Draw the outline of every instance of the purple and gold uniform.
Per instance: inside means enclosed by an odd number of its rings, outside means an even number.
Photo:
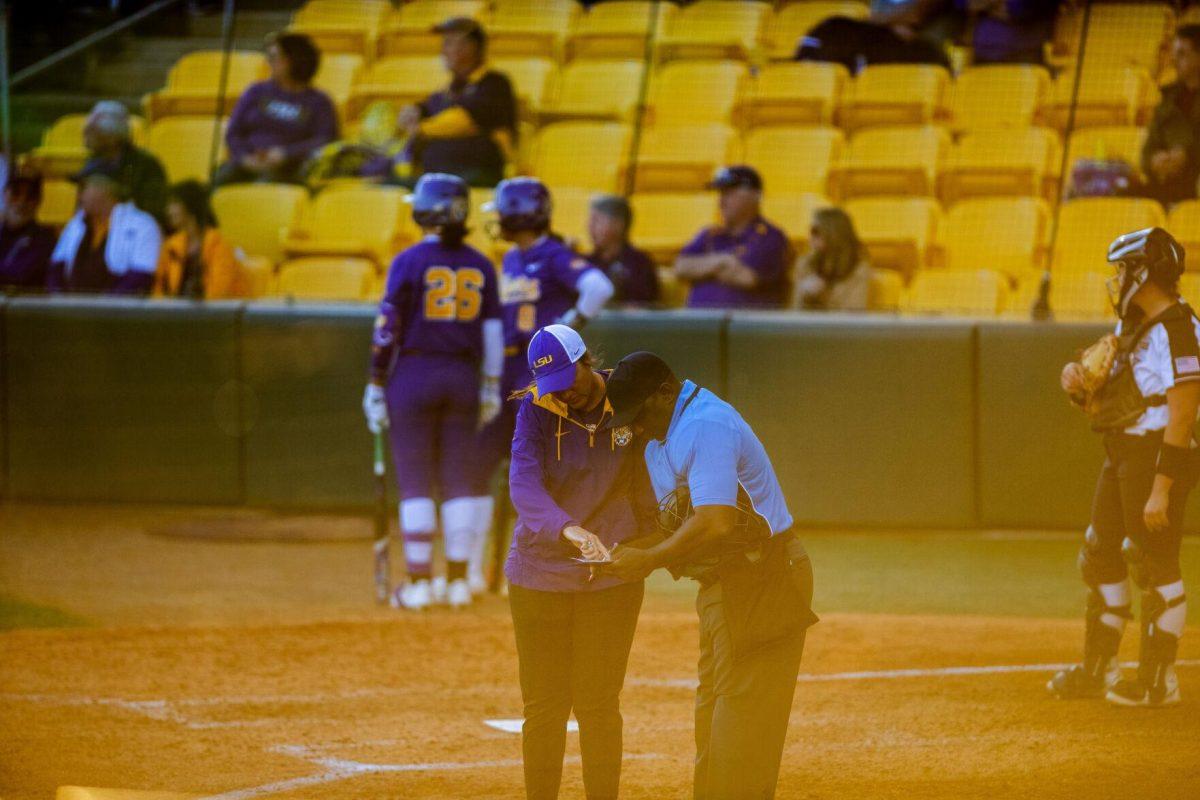
[[[758,275],[758,285],[752,289],[744,289],[724,284],[714,279],[698,281],[693,284],[688,296],[687,305],[692,308],[777,308],[784,304],[787,291],[787,272],[790,261],[790,246],[787,236],[779,229],[760,216],[737,235],[720,226],[708,226],[683,248],[680,255],[697,256],[729,252]]]
[[[434,235],[400,253],[391,265],[375,328],[372,361],[372,378],[383,382],[394,362],[387,388],[392,450],[402,497],[434,497],[433,480],[436,474],[442,500],[483,494],[474,462],[484,321],[501,316],[495,268],[485,256],[467,245],[448,249]]]

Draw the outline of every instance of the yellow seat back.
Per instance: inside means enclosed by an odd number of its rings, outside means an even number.
[[[218,137],[217,165],[227,158],[224,143],[226,120],[222,120],[219,129],[214,124],[214,118],[205,116],[201,117],[180,116],[162,119],[152,124],[149,129],[147,149],[158,157],[164,166],[168,179],[172,183],[192,178],[206,183],[209,178],[209,165],[214,135]]]
[[[296,224],[308,194],[303,187],[286,184],[237,184],[218,188],[212,195],[212,206],[224,235],[234,246],[239,247],[248,255],[264,257],[277,264],[282,256],[282,239],[286,230]]]
[[[746,74],[746,66],[737,61],[685,61],[669,63],[652,75],[649,94],[654,125],[713,122],[728,124],[740,82]]]
[[[746,139],[744,160],[758,170],[763,179],[765,191],[769,193],[826,193],[831,168],[840,161],[845,143],[844,136],[838,129],[830,127],[813,127],[809,128],[761,128],[753,131]]]
[[[735,110],[736,121],[740,126],[748,128],[772,125],[807,125],[811,124],[832,125],[834,113],[849,77],[848,71],[840,64],[804,61],[768,65],[762,68],[755,79],[743,81]]]
[[[967,69],[955,79],[951,95],[950,113],[952,127],[957,130],[971,130],[985,128],[1031,126],[1038,115],[1049,91],[1050,83],[1049,73],[1041,66],[1014,65],[989,65]]]
[[[917,274],[902,301],[904,310],[910,313],[982,316],[993,316],[1005,310],[1008,302],[1008,291],[1006,281],[999,273],[986,270],[954,271],[943,270],[931,270]]]
[[[846,202],[843,207],[852,220],[858,237],[867,248],[871,264],[876,267],[895,270],[907,278],[918,270],[929,266],[931,248],[939,242],[942,215],[939,205],[931,198],[863,198]]]
[[[867,127],[889,125],[922,125],[932,123],[945,104],[950,75],[941,67],[929,65],[897,64],[883,64],[865,67],[849,84],[844,94],[839,112],[840,125],[849,130]]]
[[[363,258],[338,258],[306,257],[287,261],[280,267],[272,293],[277,296],[302,300],[325,301],[370,301],[375,299],[375,268],[372,262]]]
[[[1044,259],[1050,221],[1050,210],[1045,200],[1034,198],[977,198],[960,201],[948,211],[942,229],[942,241],[945,267],[953,270],[992,269],[1014,278],[1023,278],[1044,268]]]
[[[1064,203],[1060,208],[1058,228],[1054,245],[1053,268],[1057,273],[1089,271],[1110,272],[1112,268],[1106,263],[1108,245],[1119,235],[1153,226],[1164,226],[1165,220],[1161,206],[1153,199],[1104,197],[1100,198],[1081,198]]]
[[[561,187],[575,187],[610,192],[616,191],[619,171],[628,153],[630,126],[616,123],[590,122],[565,122],[547,126],[538,133],[533,154],[534,174],[554,189]]]

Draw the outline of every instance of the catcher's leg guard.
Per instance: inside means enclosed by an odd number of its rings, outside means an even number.
[[[1133,681],[1123,681],[1108,692],[1108,699],[1117,705],[1157,707],[1179,703],[1179,690],[1174,668],[1179,641],[1186,618],[1186,598],[1182,581],[1155,587],[1144,592],[1142,598],[1138,678]]]

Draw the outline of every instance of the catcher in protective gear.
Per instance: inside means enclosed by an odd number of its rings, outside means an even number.
[[[1183,268],[1184,251],[1166,230],[1151,228],[1119,236],[1109,248],[1109,260],[1117,270],[1108,287],[1120,320],[1115,335],[1109,334],[1084,352],[1080,360],[1063,368],[1061,380],[1065,392],[1088,414],[1093,430],[1103,433],[1106,458],[1096,487],[1091,518],[1079,557],[1079,567],[1088,590],[1082,663],[1057,673],[1048,683],[1049,692],[1062,699],[1104,697],[1115,705],[1155,707],[1179,703],[1179,687],[1174,664],[1187,609],[1179,562],[1182,519],[1186,500],[1197,479],[1197,451],[1193,431],[1200,405],[1200,321],[1178,294],[1178,280]],[[1132,619],[1130,577],[1142,592],[1139,665],[1135,679],[1122,681],[1116,656],[1126,621]]]

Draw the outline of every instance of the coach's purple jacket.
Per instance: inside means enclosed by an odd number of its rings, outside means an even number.
[[[606,397],[600,417],[589,417],[586,422],[551,395],[537,397],[536,392],[522,399],[517,415],[510,471],[510,494],[518,516],[505,573],[510,583],[530,589],[546,591],[587,591],[609,588],[622,582],[609,575],[588,582],[589,568],[570,559],[580,556],[580,550],[561,537],[561,531],[569,525],[580,525],[595,534],[608,546],[639,537],[638,518],[647,519],[654,502],[646,474],[642,443],[635,441],[630,428],[602,429],[612,410]]]

